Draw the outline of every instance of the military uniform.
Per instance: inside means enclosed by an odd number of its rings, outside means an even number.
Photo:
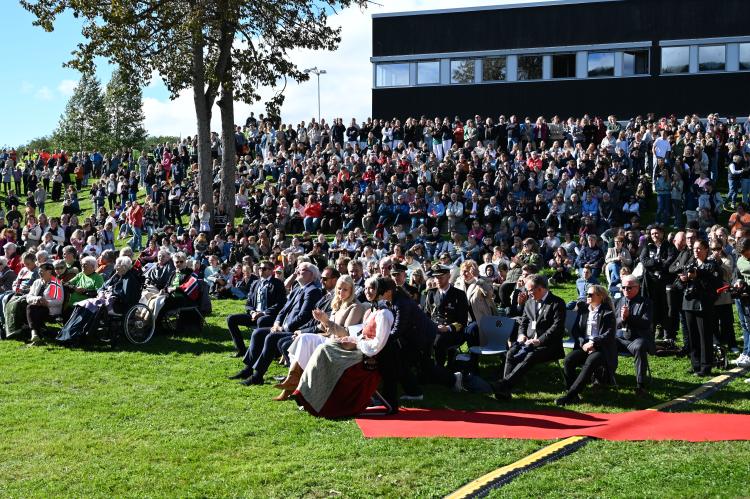
[[[465,293],[451,285],[443,292],[437,288],[429,290],[426,297],[425,310],[437,326],[448,326],[449,331],[437,334],[434,345],[436,365],[440,366],[444,365],[447,355],[447,351],[452,347],[462,344],[465,340],[464,333],[467,324],[469,309],[468,301]]]

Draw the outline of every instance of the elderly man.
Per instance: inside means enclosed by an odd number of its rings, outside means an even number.
[[[187,263],[187,255],[183,252],[178,252],[173,255],[172,259],[175,267],[175,271],[167,287],[161,291],[166,293],[166,297],[161,312],[163,313],[169,310],[195,305],[199,301],[201,293],[200,278]]]
[[[283,281],[273,276],[273,264],[269,261],[261,261],[260,266],[260,278],[250,285],[246,303],[246,314],[234,314],[227,317],[227,326],[235,346],[236,351],[233,357],[244,357],[247,350],[239,326],[265,328],[272,326],[276,318],[286,301],[286,292]]]
[[[11,290],[0,295],[0,337],[5,338],[5,306],[12,297],[16,296],[25,295],[29,290],[33,282],[39,277],[39,273],[34,253],[27,252],[23,256],[24,266],[18,274],[12,286]]]
[[[274,355],[278,355],[278,342],[282,337],[290,335],[312,318],[312,312],[316,304],[322,296],[322,292],[318,285],[320,278],[320,272],[316,266],[308,262],[302,262],[297,266],[296,273],[297,286],[293,289],[271,327],[258,328],[252,333],[250,345],[242,360],[246,367],[229,379],[242,379],[241,384],[248,386],[263,383],[263,377]]]
[[[556,360],[565,357],[562,342],[565,329],[565,305],[562,299],[554,295],[549,291],[546,279],[542,275],[534,274],[524,280],[525,288],[529,298],[525,302],[523,313],[520,319],[517,340],[509,350],[506,356],[504,376],[492,386],[497,400],[509,400],[511,396],[511,389],[529,370],[533,365]]]
[[[617,302],[615,308],[615,314],[617,329],[618,351],[630,353],[635,359],[636,381],[636,395],[641,396],[647,395],[646,384],[648,369],[648,353],[655,354],[655,344],[652,329],[652,301],[648,298],[641,296],[640,291],[640,285],[636,277],[628,275],[622,277],[622,287],[623,295]]]
[[[18,274],[8,267],[7,260],[5,257],[0,257],[0,294],[10,291]]]
[[[96,273],[97,262],[95,257],[87,256],[81,259],[82,271],[66,283],[64,284],[64,288],[69,294],[68,304],[73,305],[85,299],[95,296],[98,290],[103,286],[104,282],[102,276]]]
[[[20,256],[17,252],[17,246],[15,243],[9,242],[3,246],[5,258],[7,259],[7,263],[8,267],[18,274],[23,266],[23,263]]]
[[[16,297],[8,303],[7,308],[6,334],[10,337],[20,332],[24,326],[29,326],[31,333],[31,346],[42,343],[40,332],[49,318],[61,313],[64,293],[60,281],[56,278],[53,265],[49,263],[44,263],[39,268],[39,278],[33,282],[28,293],[22,297]],[[20,319],[20,314],[25,315],[25,322]]]

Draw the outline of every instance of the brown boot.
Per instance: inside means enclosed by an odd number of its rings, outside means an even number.
[[[294,390],[299,383],[303,371],[299,364],[295,362],[289,371],[287,378],[280,383],[274,386],[275,388],[283,390]]]
[[[273,400],[278,401],[285,401],[289,399],[293,393],[293,389],[284,389],[279,395],[273,398]]]

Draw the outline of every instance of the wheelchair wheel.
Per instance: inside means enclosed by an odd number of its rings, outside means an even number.
[[[152,338],[154,331],[154,319],[153,314],[144,304],[137,304],[126,313],[123,323],[125,335],[130,342],[134,344],[145,344]]]
[[[160,325],[162,330],[169,335],[174,335],[178,332],[179,310],[169,310],[164,312],[163,311],[160,321]]]

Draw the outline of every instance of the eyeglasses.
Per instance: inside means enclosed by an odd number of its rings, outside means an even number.
[[[175,260],[175,263],[184,263],[182,264],[186,263],[186,260]]]
[[[623,291],[624,290],[635,289],[638,287],[634,286],[622,286]]]
[[[332,277],[321,277],[321,281],[328,281],[336,278],[334,277],[330,276]]]
[[[587,293],[586,296],[590,298],[591,297],[595,296],[595,293]]]

